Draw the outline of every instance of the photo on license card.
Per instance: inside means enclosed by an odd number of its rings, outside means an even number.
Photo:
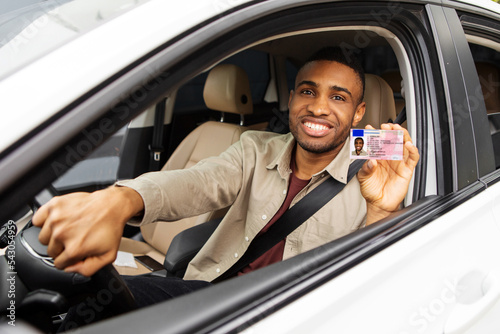
[[[403,136],[404,134],[402,130],[351,129],[350,142],[350,159],[366,159],[389,160],[402,160],[403,156]]]

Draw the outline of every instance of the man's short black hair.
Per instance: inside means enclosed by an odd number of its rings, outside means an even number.
[[[347,66],[354,70],[356,74],[357,74],[362,86],[362,94],[360,99],[358,103],[361,103],[363,101],[365,88],[365,77],[364,70],[362,66],[360,58],[351,50],[343,50],[339,47],[326,47],[321,49],[308,58],[306,62],[303,66],[311,62],[316,61],[334,61]]]
[[[358,137],[354,139],[356,140],[353,142],[357,142],[355,141],[360,140],[364,143],[364,139],[362,137]]]

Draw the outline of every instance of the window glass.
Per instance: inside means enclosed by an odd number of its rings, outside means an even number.
[[[58,178],[53,184],[58,193],[62,194],[77,191],[93,191],[101,189],[111,185],[116,181],[120,158],[120,152],[122,143],[125,133],[125,126],[108,139],[87,157],[83,160],[79,162]],[[75,152],[75,160],[79,157],[81,152]],[[72,153],[68,150],[68,158]]]
[[[288,90],[289,91],[294,89],[295,82],[295,78],[297,74],[298,70],[298,67],[293,64],[287,58],[286,62],[285,67],[286,65],[286,76],[287,80]]]
[[[73,0],[61,0],[37,1],[33,0],[21,2],[13,1],[9,4],[4,0],[0,20],[0,55],[3,59],[0,63],[0,78],[47,53],[61,45],[109,20],[122,14],[134,7],[143,3],[148,0],[109,0],[105,1]]]

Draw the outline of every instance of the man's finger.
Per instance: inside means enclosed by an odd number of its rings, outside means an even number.
[[[32,218],[32,224],[39,227],[43,225],[48,216],[49,212],[49,211],[46,206],[42,206],[36,211]]]
[[[50,223],[49,219],[46,219],[39,233],[39,234],[38,238],[41,243],[47,246],[52,237],[52,227]]]
[[[413,170],[416,166],[419,160],[419,152],[417,147],[410,142],[406,142],[408,143],[405,143],[405,148],[407,149],[408,153],[408,157],[406,160],[407,165]]]
[[[364,163],[362,167],[358,173],[358,175],[364,178],[368,177],[369,176],[374,173],[376,168],[378,164],[376,160],[371,159]]]
[[[48,244],[47,250],[47,254],[53,258],[57,258],[64,250],[64,244],[58,241],[54,238],[51,238]]]
[[[57,268],[62,269],[67,268],[65,267],[71,266],[85,259],[86,255],[85,250],[80,247],[70,246],[66,245],[66,246],[58,256],[54,258],[54,264]]]
[[[116,258],[116,254],[112,252],[109,252],[101,256],[93,256],[85,258],[85,259],[65,268],[65,272],[77,272],[85,276],[89,277],[93,275],[100,269],[106,265],[113,262]]]

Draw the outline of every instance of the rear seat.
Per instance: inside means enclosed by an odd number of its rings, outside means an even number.
[[[201,125],[189,134],[181,143],[173,153],[162,170],[171,170],[189,168],[205,158],[218,155],[224,151],[232,144],[237,141],[246,128],[240,125],[210,121]],[[244,70],[235,65],[223,64],[217,66],[210,71],[204,87],[204,97],[205,103],[209,109],[230,113],[239,114],[242,119],[246,115],[251,114],[253,110],[252,100],[248,78]],[[139,255],[147,255],[163,264],[164,256],[173,238],[181,231],[209,220],[223,216],[226,210],[216,212],[210,212],[199,216],[188,218],[175,222],[157,222],[140,227],[145,243],[127,238],[122,238],[119,250]],[[117,267],[119,274],[134,275],[150,272],[140,264],[137,264],[139,268]]]

